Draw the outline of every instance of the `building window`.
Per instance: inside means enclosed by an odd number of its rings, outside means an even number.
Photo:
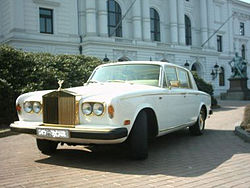
[[[225,86],[225,71],[223,67],[220,68],[219,77],[219,86]]]
[[[242,59],[246,60],[244,59],[246,59],[245,50],[245,45],[242,45],[241,49],[241,53]]]
[[[240,35],[243,36],[245,35],[244,23],[240,22]]]
[[[186,14],[185,16],[185,33],[186,45],[192,45],[192,38],[191,23],[190,19]]]
[[[40,22],[40,33],[54,34],[53,33],[53,10],[51,9],[39,8]]]
[[[121,23],[122,16],[122,12],[120,6],[116,1],[112,0],[108,0],[107,2],[108,16],[108,31],[109,37],[114,36],[118,37],[122,37],[122,21]]]
[[[221,35],[217,35],[217,50],[218,52],[222,52],[222,36]]]
[[[152,41],[160,41],[160,20],[158,12],[153,8],[150,8],[150,16],[151,32],[151,37]]]

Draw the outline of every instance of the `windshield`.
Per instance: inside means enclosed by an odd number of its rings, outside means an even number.
[[[126,64],[122,65],[114,65],[101,67],[95,71],[89,82],[126,82],[138,84],[148,85],[155,86],[159,86],[160,68],[160,66],[158,65],[135,64],[127,65],[129,64]]]

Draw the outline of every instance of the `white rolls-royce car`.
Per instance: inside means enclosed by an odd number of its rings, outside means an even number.
[[[211,99],[209,94],[198,91],[195,81],[190,71],[177,65],[164,62],[159,62],[131,61],[117,63],[105,64],[100,66],[95,69],[87,82],[84,86],[62,89],[62,82],[59,81],[60,88],[53,90],[38,91],[24,94],[18,97],[16,101],[16,107],[19,120],[10,125],[12,131],[24,133],[32,134],[36,137],[38,150],[46,154],[50,154],[56,151],[58,143],[75,144],[116,144],[125,142],[128,146],[131,156],[137,159],[145,159],[148,155],[148,140],[180,129],[189,127],[191,134],[196,135],[200,135],[203,133],[206,119],[210,113]]]

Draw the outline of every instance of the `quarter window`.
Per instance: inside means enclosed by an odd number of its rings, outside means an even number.
[[[40,22],[40,33],[54,34],[53,33],[53,10],[51,9],[39,8]]]
[[[190,85],[187,72],[185,70],[177,69],[178,77],[179,77],[180,87],[183,88],[190,88]]]

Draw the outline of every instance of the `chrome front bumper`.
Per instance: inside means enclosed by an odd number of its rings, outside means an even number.
[[[42,139],[55,140],[65,142],[87,143],[105,144],[110,143],[120,143],[124,141],[127,137],[128,136],[128,132],[127,128],[123,127],[98,126],[93,128],[93,124],[92,126],[81,126],[79,125],[74,128],[63,127],[45,126],[41,123],[25,122],[24,122],[19,121],[15,122],[10,125],[11,131],[22,133],[30,134],[40,138],[37,134],[36,128],[40,128],[53,129],[68,130],[70,135],[70,138],[62,138],[64,139],[58,138],[42,137]]]

